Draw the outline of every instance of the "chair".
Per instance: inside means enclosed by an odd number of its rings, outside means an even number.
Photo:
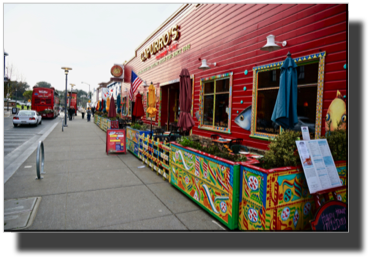
[[[235,144],[231,146],[231,150],[232,150],[234,154],[239,154],[240,151],[244,151],[249,152],[247,147],[239,144]]]
[[[243,141],[243,139],[239,138],[235,139],[232,139],[230,142],[229,146],[232,147],[232,145],[237,144],[238,144],[242,145]]]
[[[219,140],[217,139],[221,138],[223,137],[217,134],[212,134],[211,137],[212,140]]]

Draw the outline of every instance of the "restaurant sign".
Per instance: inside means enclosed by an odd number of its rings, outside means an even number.
[[[155,41],[150,45],[143,51],[141,52],[140,57],[141,55],[141,60],[144,62],[153,55],[160,51],[168,45],[170,45],[171,41],[178,40],[179,38],[179,29],[178,25],[175,25],[168,30]]]
[[[115,77],[119,77],[121,76],[123,72],[123,68],[119,65],[114,65],[111,69],[111,74]]]
[[[138,75],[139,75],[169,60],[189,50],[190,50],[190,44],[189,44],[185,46],[184,47],[177,50],[169,54],[167,54],[167,56],[162,58],[158,61],[147,67],[139,71],[138,70]]]

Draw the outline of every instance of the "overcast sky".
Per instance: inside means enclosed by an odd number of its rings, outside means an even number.
[[[6,59],[6,66],[14,65],[15,71],[12,76],[12,80],[19,80],[23,78],[31,88],[39,81],[46,81],[59,90],[65,90],[65,75],[61,67],[67,66],[72,68],[68,76],[68,90],[70,83],[76,84],[76,88],[88,91],[89,87],[84,82],[90,84],[92,90],[97,87],[99,83],[109,81],[111,76],[110,71],[113,64],[117,63],[121,64],[134,56],[135,49],[158,27],[179,8],[182,4],[4,4],[4,49],[9,55]]]

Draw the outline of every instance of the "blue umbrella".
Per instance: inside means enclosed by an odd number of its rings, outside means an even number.
[[[280,125],[284,128],[292,128],[298,123],[297,108],[297,66],[291,56],[290,52],[289,52],[286,59],[281,67],[280,83],[277,97],[274,109],[272,115],[271,120],[276,123]]]
[[[121,103],[121,99],[120,92],[117,96],[117,104],[116,102],[117,108],[117,113],[121,113],[121,106],[120,108]]]
[[[103,100],[103,110],[102,108],[103,113],[104,113],[108,112],[106,110],[106,100]]]

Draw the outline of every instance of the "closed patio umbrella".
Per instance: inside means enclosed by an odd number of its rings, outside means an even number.
[[[108,116],[109,118],[113,118],[116,117],[116,109],[115,102],[113,96],[111,96],[110,104],[109,107]]]
[[[108,112],[109,111],[110,101],[110,97],[107,97],[106,106],[106,111]]]
[[[102,112],[100,111],[102,111],[103,102],[101,99],[99,102],[99,106],[98,111]]]
[[[117,103],[116,101],[117,109],[117,113],[121,113],[121,97],[120,92],[117,96]]]
[[[280,82],[279,89],[274,109],[272,115],[271,120],[276,123],[280,125],[284,128],[293,128],[298,121],[297,110],[297,66],[291,56],[290,52],[289,52],[286,59],[281,67]]]
[[[153,116],[157,113],[157,109],[155,108],[156,104],[156,98],[155,89],[153,83],[151,83],[151,84],[149,87],[149,93],[148,100],[149,106],[147,110],[147,112],[150,116],[152,118],[153,118],[152,115]],[[152,119],[151,121],[151,137],[152,135]]]
[[[145,114],[143,105],[142,101],[142,97],[140,93],[136,94],[135,105],[133,109],[133,116],[138,117],[144,116]]]
[[[107,112],[106,107],[106,100],[103,99],[103,104],[102,109],[103,113],[106,113]]]
[[[185,68],[181,70],[180,79],[180,93],[179,97],[180,109],[180,114],[177,126],[185,131],[186,131],[192,128],[195,124],[192,117],[191,116],[192,94],[191,87],[191,81],[189,71]]]

